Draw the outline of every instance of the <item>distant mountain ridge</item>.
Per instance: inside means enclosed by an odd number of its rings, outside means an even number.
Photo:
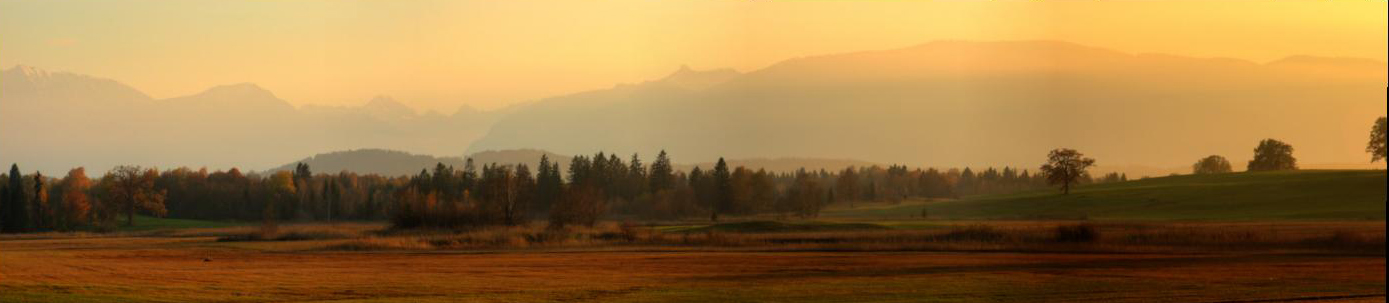
[[[480,111],[465,106],[450,114],[420,112],[382,95],[361,106],[293,106],[261,87],[247,83],[219,86],[188,96],[158,100],[114,80],[23,66],[0,71],[0,157],[0,161],[21,164],[22,170],[58,174],[78,165],[97,173],[119,164],[250,169],[275,167],[297,157],[333,150],[390,149],[411,154],[445,156],[520,149],[545,150],[567,155],[616,150],[623,159],[638,151],[646,161],[660,149],[670,151],[677,163],[711,163],[716,159],[813,159],[806,167],[843,165],[826,159],[864,159],[864,163],[893,163],[937,167],[994,166],[1035,167],[1048,149],[1072,147],[1099,159],[1100,168],[1148,167],[1141,171],[1162,172],[1211,154],[1224,155],[1239,167],[1260,138],[1277,138],[1292,144],[1301,163],[1350,163],[1363,158],[1364,132],[1373,118],[1385,113],[1386,64],[1368,59],[1295,56],[1266,63],[1229,59],[1129,53],[1057,41],[938,41],[905,48],[793,58],[753,71],[680,69],[659,79],[531,101],[502,110]],[[765,167],[791,167],[764,160]]]
[[[386,96],[379,96],[361,106],[307,106],[297,108],[257,85],[248,83],[216,86],[196,94],[158,100],[116,81],[64,72],[51,72],[28,66],[17,66],[0,72],[0,137],[8,142],[0,146],[0,161],[19,163],[25,171],[37,169],[49,174],[61,173],[72,167],[85,166],[89,172],[102,172],[116,165],[130,164],[163,167],[176,166],[255,169],[279,165],[286,159],[323,151],[383,147],[417,153],[441,155],[459,154],[495,120],[498,112],[483,112],[465,106],[449,116],[432,112],[420,113]]]
[[[657,81],[555,97],[534,102],[501,119],[468,150],[539,148],[566,154],[597,149],[650,152],[663,148],[688,159],[787,157],[870,159],[877,162],[940,167],[991,166],[1035,167],[1050,149],[1070,146],[1098,159],[1100,165],[1179,167],[1211,154],[1222,154],[1238,165],[1252,156],[1251,149],[1262,138],[1277,138],[1294,145],[1303,163],[1341,163],[1363,158],[1364,134],[1374,118],[1385,113],[1385,63],[1371,60],[1298,56],[1263,64],[1234,59],[1127,53],[1057,41],[1016,41],[994,42],[940,41],[899,49],[847,53],[789,59],[762,69],[729,76],[702,89],[688,89]]]

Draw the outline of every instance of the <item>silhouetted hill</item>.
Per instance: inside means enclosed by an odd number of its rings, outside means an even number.
[[[307,163],[314,173],[333,173],[348,171],[363,174],[376,174],[386,176],[401,176],[418,174],[422,168],[432,170],[439,162],[461,170],[466,162],[465,158],[455,157],[438,157],[381,149],[359,149],[318,154],[298,161],[284,164],[268,171],[292,171],[297,163]],[[882,165],[863,161],[847,159],[823,159],[789,158],[759,159],[734,159],[726,161],[733,167],[742,166],[754,169],[765,169],[772,172],[792,172],[803,167],[814,172],[821,169],[832,170],[839,170],[849,166],[863,166]],[[547,151],[531,149],[519,149],[517,150],[485,151],[470,155],[478,169],[487,164],[502,164],[507,165],[525,163],[534,173],[542,155],[546,155],[553,161],[559,163],[561,172],[567,172],[572,156],[553,153]],[[696,164],[681,164],[678,157],[672,159],[678,171],[688,171]],[[647,165],[654,161],[655,155],[642,155],[642,162]],[[697,163],[706,169],[713,167],[714,163]],[[618,155],[624,162],[629,161],[631,155]]]
[[[422,169],[432,170],[437,164],[441,163],[459,168],[464,167],[464,160],[457,157],[436,157],[425,155],[419,155],[398,151],[378,149],[361,149],[356,150],[332,152],[320,154],[274,168],[269,172],[284,171],[293,171],[298,163],[308,164],[314,173],[324,173],[353,172],[361,174],[376,174],[384,176],[405,176],[418,174]]]

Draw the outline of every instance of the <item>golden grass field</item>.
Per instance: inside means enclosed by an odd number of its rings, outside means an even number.
[[[391,232],[376,224],[286,225],[268,234],[256,227],[169,230],[114,234],[43,234],[0,237],[0,302],[316,302],[518,302],[834,302],[857,301],[904,302],[1273,302],[1294,301],[1385,302],[1384,222],[1198,223],[1094,223],[1104,236],[1091,243],[1056,243],[1047,239],[1054,227],[1070,222],[988,222],[882,223],[888,226],[913,226],[891,230],[767,233],[676,233],[614,224],[559,232],[530,227],[467,232]]]

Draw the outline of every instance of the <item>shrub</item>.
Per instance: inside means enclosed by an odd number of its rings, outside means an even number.
[[[1055,239],[1057,242],[1070,243],[1087,243],[1096,241],[1100,238],[1100,234],[1096,226],[1085,223],[1070,225],[1061,225],[1056,227],[1056,235]]]
[[[566,189],[557,204],[551,209],[549,223],[552,228],[561,228],[571,225],[582,225],[588,227],[593,227],[602,215],[605,208],[602,191],[596,189],[590,186],[576,185]]]

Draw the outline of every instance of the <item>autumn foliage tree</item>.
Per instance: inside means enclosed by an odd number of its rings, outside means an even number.
[[[569,186],[550,214],[549,220],[551,228],[559,228],[572,225],[594,226],[602,214],[605,207],[602,193],[593,186]]]
[[[1044,174],[1049,184],[1056,185],[1060,185],[1064,194],[1068,194],[1072,186],[1086,174],[1089,167],[1094,165],[1095,160],[1091,158],[1085,158],[1083,154],[1071,149],[1063,149],[1051,150],[1048,156],[1048,162],[1040,167],[1041,173]]]
[[[108,173],[112,181],[111,185],[108,189],[108,196],[116,207],[127,216],[127,226],[134,226],[133,218],[136,212],[144,211],[156,216],[164,216],[167,211],[165,207],[165,199],[167,191],[155,189],[155,180],[160,175],[156,169],[143,169],[137,166],[117,166]]]
[[[262,212],[263,227],[267,230],[274,230],[283,205],[287,205],[289,201],[296,199],[296,195],[297,189],[294,175],[287,171],[282,171],[274,174],[263,184],[268,195],[263,201]]]

